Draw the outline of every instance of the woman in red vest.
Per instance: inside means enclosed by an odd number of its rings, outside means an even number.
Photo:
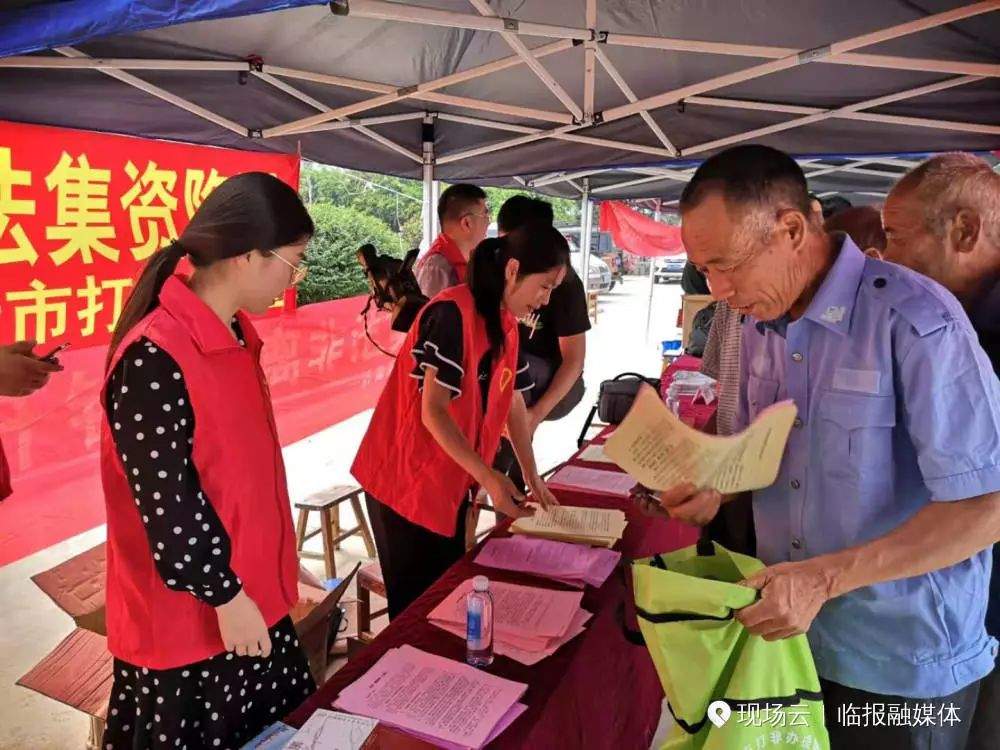
[[[101,460],[107,511],[107,641],[114,658],[114,678],[104,742],[106,748],[235,748],[299,704],[315,687],[288,612],[297,599],[298,565],[284,468],[265,378],[260,365],[261,341],[245,312],[263,314],[284,290],[304,277],[302,262],[314,225],[294,189],[266,173],[248,173],[228,179],[207,197],[178,239],[151,256],[126,305],[110,344],[104,391]],[[179,260],[187,255],[195,269],[190,278],[174,273]]]
[[[471,488],[477,484],[488,492],[499,512],[515,518],[531,512],[517,503],[524,499],[505,475],[491,468],[502,432],[506,428],[534,499],[545,508],[556,502],[537,473],[522,392],[532,387],[524,360],[519,356],[517,320],[542,308],[565,275],[569,256],[565,238],[550,226],[532,226],[480,244],[470,257],[469,282],[443,291],[422,310],[404,342],[351,470],[363,488],[387,593],[390,618],[400,613],[464,553],[465,520]]]

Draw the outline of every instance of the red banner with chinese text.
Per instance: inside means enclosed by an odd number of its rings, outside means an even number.
[[[74,347],[106,344],[125,300],[145,260],[163,245],[178,236],[204,198],[227,177],[250,171],[266,171],[298,189],[299,163],[298,155],[266,154],[0,121],[0,342],[31,339],[43,344],[70,342]]]
[[[59,357],[66,370],[53,376],[48,385],[28,398],[0,398],[0,434],[12,475],[13,494],[0,504],[0,566],[104,523],[104,504],[99,471],[100,392],[107,341],[122,304],[145,259],[162,244],[182,231],[194,209],[225,177],[248,171],[269,171],[297,189],[300,163],[297,156],[273,155],[11,123],[0,121],[0,344],[31,337],[41,341],[40,353],[65,340],[75,345]],[[295,308],[293,295],[288,295],[282,311],[255,322],[264,342],[262,363],[268,378],[281,444],[289,444],[374,406],[394,361],[366,341],[359,315],[366,298],[357,297]],[[370,333],[384,348],[395,348],[401,337],[390,332],[388,316],[375,314]]]

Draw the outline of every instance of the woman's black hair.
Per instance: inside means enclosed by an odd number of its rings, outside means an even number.
[[[484,318],[493,358],[498,358],[504,349],[504,336],[501,320],[501,307],[505,286],[505,270],[509,259],[519,260],[518,278],[540,273],[546,273],[562,266],[567,266],[569,261],[569,248],[565,237],[551,225],[541,224],[531,224],[498,238],[489,238],[480,243],[471,255],[468,273],[468,280],[478,313]]]
[[[150,257],[128,299],[113,333],[108,354],[109,362],[121,341],[140,320],[157,307],[159,294],[166,280],[173,274],[180,259],[187,254],[196,268],[206,267],[217,261],[239,256],[255,250],[266,253],[311,237],[315,228],[308,212],[294,189],[274,176],[260,172],[251,172],[230,177],[207,196],[179,237]]]

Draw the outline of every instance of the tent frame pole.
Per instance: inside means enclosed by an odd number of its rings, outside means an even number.
[[[436,236],[436,210],[434,168],[434,137],[435,115],[431,113],[425,113],[422,123],[423,162],[422,177],[423,188],[422,223],[423,233],[421,247],[422,251],[426,251],[433,242]]]
[[[594,52],[598,61],[630,102],[638,102],[638,97],[631,87],[613,64],[604,51],[595,45]],[[670,150],[675,157],[680,153],[653,118],[649,111],[643,110],[639,114],[650,129],[669,152]]]
[[[1000,134],[1000,126],[985,124],[891,115],[858,111],[826,110],[821,108],[760,101],[697,96],[687,98],[685,103],[715,107],[742,109],[809,115],[828,112],[831,118],[894,124],[950,130],[973,133],[992,134]]]
[[[401,145],[367,127],[369,125],[405,121],[423,118],[423,113],[406,113],[404,114],[346,120],[325,125],[324,129],[330,130],[337,129],[353,129],[374,141],[420,164],[424,161],[422,157]],[[271,74],[262,72],[254,72],[257,77],[282,91],[319,110],[326,110],[326,105]]]
[[[979,75],[994,77],[1000,76],[1000,65],[962,61],[851,52],[832,55],[816,61],[820,63],[843,65],[853,67],[869,67],[924,72],[947,73],[955,75]],[[613,33],[607,33],[606,42],[609,46],[617,46],[732,56],[778,59],[798,53],[795,48],[764,45],[748,45]]]
[[[320,114],[290,122],[265,130],[265,136],[280,135],[334,119],[339,115],[345,116],[410,98],[439,103],[447,102],[433,93],[438,90],[523,64],[524,60],[519,55],[512,55],[480,66],[412,86],[400,87],[377,84],[382,90],[382,96],[364,100],[351,105],[334,110],[330,109]],[[540,117],[541,110],[489,103],[463,97],[458,97],[467,100],[464,105],[485,111],[512,114],[519,112],[524,116],[548,121],[570,123],[573,117],[569,114],[550,112]],[[536,59],[571,48],[574,44],[569,39],[545,45],[531,51],[531,55]],[[272,69],[271,72],[282,76],[292,69],[280,69],[284,72]],[[330,81],[333,86],[340,84]],[[327,82],[311,78],[317,82]],[[476,107],[471,104],[478,101]],[[534,112],[534,116],[527,113]]]
[[[651,320],[653,304],[655,281],[655,264],[656,258],[650,257],[649,281],[649,290],[647,306],[647,315],[644,342],[648,344],[651,325]],[[656,201],[656,208],[654,214],[654,220],[658,223],[661,219],[661,202],[658,198]]]
[[[580,265],[581,279],[588,295],[590,291],[589,280],[589,264],[592,239],[593,211],[593,205],[590,199],[590,181],[586,176],[583,180],[583,189],[581,199],[581,221],[580,242],[581,260]]]
[[[187,111],[226,129],[245,137],[250,133],[249,129],[245,126],[205,108],[135,76],[119,70],[99,66],[98,71],[104,74]],[[71,46],[53,48],[56,52],[69,58],[80,59],[88,59],[87,55],[81,51]]]
[[[501,30],[500,35],[513,51],[573,116],[579,123],[585,120],[583,112],[570,95],[532,54],[530,50],[515,32]],[[485,0],[468,0],[482,16],[488,18],[497,18],[496,14]],[[589,4],[596,0],[588,0]]]
[[[602,168],[597,168],[571,172],[560,172],[547,175],[527,181],[527,186],[533,189],[549,185],[605,173],[613,170]]]
[[[554,139],[622,150],[631,151],[665,157],[676,156],[676,152],[650,146],[568,133],[550,136]],[[516,133],[533,134],[545,133],[548,138],[547,131],[533,127],[489,120],[481,118],[440,113],[439,118],[443,120],[463,123]]]
[[[992,11],[1000,9],[1000,0],[984,0],[908,22],[895,25],[839,41],[815,50],[801,50],[778,59],[756,65],[646,98],[605,111],[604,120],[608,122],[635,114],[642,110],[649,110],[673,104],[688,97],[751,80],[776,72],[805,64],[837,54],[903,37]]]
[[[493,16],[486,17],[469,13],[441,10],[424,6],[378,0],[350,0],[350,16],[372,19],[398,21],[428,25],[499,33],[510,32],[527,36],[544,37],[583,41],[591,38],[591,29],[521,21],[517,19]]]
[[[787,121],[691,146],[685,149],[685,155],[698,153],[714,149],[830,119],[837,113],[850,113],[932,93],[943,90],[984,80],[982,77],[964,76],[924,86],[917,87],[876,98],[866,100],[849,105],[797,118]],[[1000,126],[996,129],[1000,133]]]
[[[597,44],[592,37],[584,42],[584,70],[583,119],[587,122],[593,122],[595,113],[596,71],[596,56]],[[597,25],[597,5],[596,0],[586,0],[585,11],[585,24],[588,29],[595,29]]]
[[[603,113],[603,122],[609,122],[636,114],[676,103],[687,98],[801,65],[808,64],[831,54],[843,52],[905,36],[994,10],[1000,9],[1000,0],[985,0],[954,9],[837,42],[818,50],[803,50],[798,53],[689,85],[607,110]],[[441,163],[454,161],[521,145],[574,130],[575,126],[561,126],[542,134],[533,134],[442,157]],[[969,81],[979,79],[970,76]]]
[[[521,133],[516,138],[437,157],[436,162],[444,164],[550,138],[665,157],[677,157],[677,150],[652,118],[650,110],[683,101],[701,105],[777,111],[800,115],[795,119],[685,148],[683,156],[833,118],[993,135],[1000,135],[1000,125],[886,115],[862,110],[1000,76],[1000,64],[862,54],[854,51],[1000,9],[1000,0],[983,0],[808,50],[762,45],[745,45],[598,32],[596,0],[585,0],[585,28],[533,23],[497,17],[485,0],[471,0],[480,14],[454,12],[383,0],[353,0],[351,12],[356,16],[500,33],[516,54],[432,81],[402,87],[245,61],[92,58],[71,47],[55,48],[64,58],[29,55],[0,59],[0,67],[96,70],[231,131],[248,137],[267,137],[348,127],[417,163],[424,163],[424,157],[368,128],[367,118],[352,122],[346,117],[408,98],[559,124],[548,130],[495,122],[486,126]],[[282,76],[369,91],[380,95],[336,109],[323,108],[318,114],[258,132],[123,71],[127,68],[153,70],[246,71],[259,75]],[[959,77],[830,110],[818,108],[701,96],[707,92],[813,62],[930,72],[963,74]],[[604,44],[717,54],[768,58],[766,62],[639,100],[602,49]],[[439,89],[526,63],[570,111],[565,113],[514,106],[439,93]],[[583,43],[585,54],[583,111],[541,64],[538,59]],[[581,135],[571,132],[595,122],[610,122],[636,114],[643,117],[665,149]],[[598,61],[630,101],[601,113],[593,113],[594,75]],[[548,37],[557,40],[529,50],[519,36]],[[271,83],[319,109],[319,102],[272,79]]]

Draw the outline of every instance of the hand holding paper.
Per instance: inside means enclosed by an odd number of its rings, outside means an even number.
[[[604,453],[647,488],[658,491],[675,490],[684,484],[730,493],[760,489],[773,483],[777,475],[787,439],[797,412],[794,402],[785,400],[762,411],[754,422],[742,433],[727,437],[707,435],[685,425],[666,407],[653,389],[643,385],[629,413],[605,444]],[[674,501],[686,499],[679,495]],[[706,507],[710,498],[704,498]]]

